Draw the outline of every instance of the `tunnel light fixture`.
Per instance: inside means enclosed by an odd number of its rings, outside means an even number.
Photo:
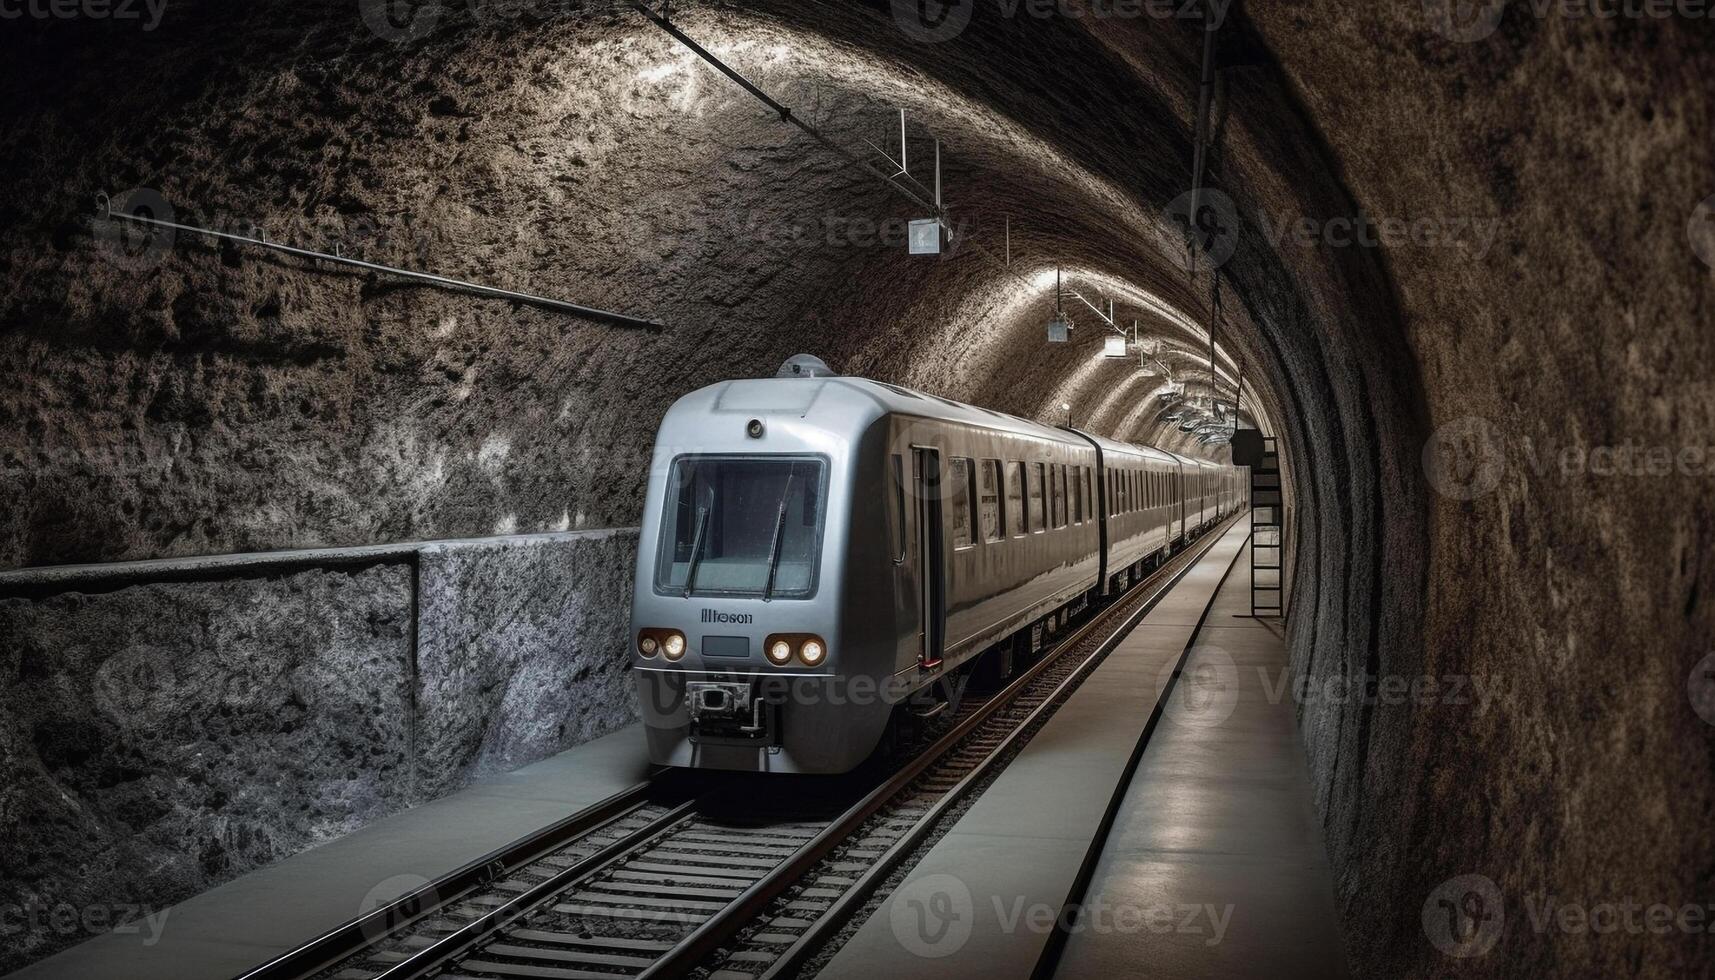
[[[1103,357],[1118,359],[1127,357],[1127,338],[1122,334],[1110,334],[1104,338],[1104,344]]]
[[[1073,324],[1064,313],[1062,304],[1063,294],[1061,269],[1057,267],[1055,282],[1055,313],[1048,323],[1046,329],[1048,343],[1068,343]]]
[[[1047,342],[1052,343],[1068,343],[1073,326],[1070,320],[1061,312],[1057,312],[1054,317],[1049,320],[1046,326]]]
[[[910,220],[908,227],[908,250],[910,255],[938,255],[941,251],[941,223],[938,218]]]

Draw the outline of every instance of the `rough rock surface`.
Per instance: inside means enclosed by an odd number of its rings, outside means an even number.
[[[1152,18],[999,17],[984,3],[957,39],[922,44],[879,1],[673,5],[684,26],[848,146],[889,140],[896,106],[911,109],[915,161],[944,139],[948,200],[969,244],[942,261],[908,260],[892,233],[920,211],[815,147],[633,15],[535,16],[564,5],[455,4],[419,39],[377,38],[347,2],[182,2],[146,37],[117,23],[31,26],[0,79],[19,118],[0,135],[0,167],[14,182],[0,210],[0,565],[635,524],[650,430],[675,395],[718,378],[767,372],[797,350],[819,352],[837,367],[1040,418],[1125,437],[1184,441],[1161,425],[1156,381],[1094,359],[1100,331],[1080,303],[1074,344],[1042,345],[1056,265],[1086,294],[1102,286],[1170,348],[1175,373],[1198,384],[1197,332],[1148,313],[1117,284],[1148,290],[1200,322],[1210,283],[1182,272],[1164,206],[1187,188],[1200,39],[1189,24]],[[1715,645],[1715,515],[1707,470],[1615,473],[1590,457],[1598,447],[1705,448],[1715,427],[1710,231],[1692,217],[1712,192],[1715,48],[1707,18],[1574,17],[1566,4],[1351,4],[1286,0],[1232,8],[1222,32],[1221,139],[1210,173],[1236,204],[1222,344],[1285,448],[1299,514],[1292,640],[1295,669],[1311,681],[1373,675],[1481,678],[1497,695],[1486,713],[1466,704],[1307,700],[1301,718],[1345,907],[1353,964],[1360,975],[1684,975],[1710,959],[1708,934],[1570,934],[1532,929],[1522,903],[1548,894],[1582,904],[1703,902],[1715,893],[1715,728],[1696,713],[1699,662]],[[276,239],[350,242],[365,255],[662,318],[672,329],[658,337],[186,243],[138,261],[105,251],[77,219],[95,189],[159,189],[184,218],[264,224]],[[1451,960],[1426,935],[1422,913],[1440,883],[1470,873],[1494,882],[1509,917],[1487,955]],[[1279,230],[1358,214],[1444,229],[1501,219],[1490,238],[1301,242]],[[1487,33],[1436,21],[1438,10],[1500,15]],[[987,260],[1012,215],[1012,270]],[[1423,451],[1460,465],[1426,478]]]
[[[638,718],[626,644],[637,533],[616,531],[545,546],[504,542],[433,547],[422,553],[419,584],[417,784],[421,799],[437,798],[484,774],[506,771],[620,728]]]
[[[357,828],[408,804],[410,709],[410,570],[394,564],[353,572],[305,572],[274,579],[142,585],[105,593],[0,600],[0,770],[0,902],[27,908],[75,909],[78,923],[92,907],[113,914],[133,906],[154,910]],[[9,935],[0,964],[4,972],[88,935],[50,926]]]
[[[409,806],[443,796],[486,774],[509,770],[622,727],[637,717],[625,654],[636,531],[620,530],[428,545],[406,560],[356,571],[316,570],[209,581],[193,577],[94,591],[0,599],[0,653],[8,682],[0,694],[0,821],[9,846],[0,850],[0,908],[163,907]],[[54,926],[27,928],[0,960],[3,971],[88,937],[89,930]]]

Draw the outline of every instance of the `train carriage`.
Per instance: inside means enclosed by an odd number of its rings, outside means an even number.
[[[823,364],[801,355],[775,378],[732,380],[693,392],[674,404],[661,424],[645,504],[633,598],[632,659],[653,762],[675,766],[779,772],[840,772],[868,756],[897,712],[932,714],[956,698],[953,674],[986,653],[1004,666],[1015,652],[1026,654],[1086,604],[1123,589],[1166,555],[1198,521],[1185,510],[1185,463],[1169,454],[1048,426],[879,382],[830,375]]]

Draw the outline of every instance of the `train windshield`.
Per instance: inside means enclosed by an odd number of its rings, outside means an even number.
[[[817,457],[686,457],[675,461],[668,483],[656,576],[656,590],[669,594],[807,599],[815,593],[824,518],[825,462]]]

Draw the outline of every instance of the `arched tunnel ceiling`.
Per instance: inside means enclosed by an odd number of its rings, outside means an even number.
[[[1076,344],[1043,343],[1055,266],[1090,295],[1148,294],[1202,325],[1211,284],[1182,270],[1162,207],[1187,189],[1199,48],[1196,26],[1172,21],[977,16],[957,40],[924,45],[901,33],[885,3],[674,4],[682,24],[843,143],[888,139],[896,105],[910,108],[917,168],[940,135],[953,220],[993,251],[1011,214],[1015,268],[1003,271],[967,250],[935,262],[904,255],[902,221],[923,216],[874,179],[816,148],[630,11],[509,16],[510,3],[452,4],[427,37],[397,44],[362,29],[351,2],[177,0],[159,30],[140,37],[120,24],[30,24],[0,78],[18,120],[0,136],[0,161],[17,180],[0,207],[6,297],[0,311],[1,562],[28,565],[621,525],[637,521],[654,422],[680,393],[811,350],[840,368],[1055,422],[1067,402],[1077,424],[1181,448],[1147,401],[1157,382],[1095,359],[1096,318],[1074,305]],[[1618,675],[1589,651],[1632,651],[1642,635],[1678,650],[1708,649],[1715,516],[1702,483],[1606,480],[1535,465],[1528,453],[1631,440],[1679,446],[1712,426],[1709,271],[1680,233],[1714,173],[1708,22],[1576,21],[1509,3],[1494,35],[1466,44],[1437,32],[1420,4],[1257,3],[1231,9],[1219,35],[1221,140],[1210,179],[1233,199],[1242,227],[1226,265],[1219,389],[1244,376],[1245,410],[1280,436],[1296,505],[1292,653],[1299,676],[1479,674],[1504,688],[1505,709],[1483,715],[1316,704],[1300,714],[1357,962],[1376,976],[1440,972],[1408,896],[1478,868],[1515,892],[1576,893],[1597,868],[1617,895],[1703,895],[1715,880],[1702,846],[1712,802],[1707,732],[1685,711],[1683,666],[1668,656],[1633,657]],[[366,257],[661,318],[660,336],[188,242],[138,263],[103,250],[85,220],[93,193],[154,187],[185,217],[227,226],[258,222],[276,239],[345,247]],[[1342,247],[1277,238],[1281,226],[1363,213],[1382,219],[1498,222],[1483,242]],[[1504,448],[1504,478],[1484,496],[1433,492],[1420,456],[1434,427],[1470,421]],[[1625,953],[1587,945],[1539,946],[1511,931],[1494,961],[1552,976],[1634,972]],[[1203,336],[1157,316],[1175,373],[1199,392]],[[1564,747],[1597,719],[1615,742],[1600,760],[1567,761]],[[1665,945],[1650,953],[1670,976],[1690,961]],[[1572,767],[1578,791],[1557,796],[1549,778]]]
[[[223,266],[199,242],[180,243],[155,276],[97,275],[72,283],[65,313],[72,334],[125,307],[144,362],[97,400],[134,402],[145,417],[212,409],[198,448],[218,457],[259,437],[242,415],[280,398],[297,418],[278,445],[302,480],[297,502],[282,502],[274,482],[212,472],[179,509],[133,549],[99,546],[102,556],[353,541],[381,533],[438,534],[606,525],[634,520],[641,478],[597,464],[605,447],[645,447],[648,426],[679,393],[726,376],[764,373],[797,349],[820,353],[838,367],[1053,422],[1072,420],[1102,434],[1203,453],[1194,436],[1158,419],[1165,402],[1135,367],[1099,361],[1101,319],[1068,295],[1075,342],[1049,348],[1042,334],[1054,300],[1048,269],[1063,266],[1069,288],[1134,320],[1191,397],[1227,399],[1245,373],[1244,413],[1272,430],[1284,408],[1255,326],[1229,286],[1215,389],[1207,381],[1209,275],[1191,276],[1161,206],[1189,185],[1189,102],[1154,76],[1195,74],[1195,25],[1166,24],[1123,53],[1081,24],[971,24],[971,44],[919,45],[901,33],[885,7],[783,4],[739,8],[684,5],[675,21],[843,144],[889,140],[896,106],[909,110],[914,174],[927,182],[933,137],[941,139],[956,250],[941,260],[906,257],[901,232],[918,210],[875,179],[809,142],[636,13],[546,18],[451,9],[424,39],[401,44],[358,33],[328,10],[188,16],[154,46],[185,45],[237,68],[180,103],[112,104],[88,125],[114,138],[99,168],[70,160],[51,195],[71,204],[100,188],[155,187],[185,216],[222,226],[254,222],[282,241],[347,238],[362,256],[658,317],[671,327],[658,339],[589,326],[547,313],[334,275],[308,276],[268,257]],[[202,493],[248,513],[191,518]],[[213,344],[230,352],[187,377],[184,361]],[[140,55],[169,87],[185,66]],[[266,393],[231,416],[228,386]],[[110,452],[146,457],[159,450],[118,439]],[[1007,216],[1011,216],[1013,268],[1000,263]],[[49,254],[39,268],[79,261]]]

